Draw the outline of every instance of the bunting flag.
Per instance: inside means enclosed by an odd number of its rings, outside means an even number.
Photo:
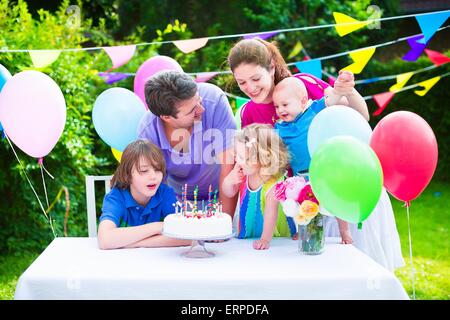
[[[423,87],[425,88],[421,90],[416,90],[413,92],[420,96],[423,96],[442,78],[439,76],[432,78],[421,82],[417,84],[418,86]]]
[[[439,28],[447,20],[450,15],[449,11],[445,12],[442,12],[419,15],[415,16],[416,19],[422,31],[424,38],[417,41],[418,43],[423,44],[429,41]]]
[[[404,86],[412,76],[415,73],[411,72],[407,72],[407,73],[400,74],[396,76],[397,83],[390,87],[389,91],[392,92],[396,92],[402,88],[404,87]]]
[[[317,59],[312,59],[308,60],[299,62],[296,62],[295,65],[299,70],[300,72],[304,73],[308,73],[313,75],[321,79],[322,77],[322,67],[321,60]]]
[[[418,40],[422,39],[424,35],[419,35],[406,40],[408,43],[411,48],[411,49],[406,55],[402,57],[403,60],[413,62],[417,60],[419,56],[420,56],[427,45],[428,43],[423,44],[418,42]]]
[[[296,44],[290,53],[288,57],[288,60],[293,58],[298,55],[303,48],[303,46],[301,42],[299,41],[298,40]]]
[[[122,73],[115,73],[105,72],[101,72],[97,74],[102,77],[106,83],[110,85],[114,83],[122,80],[125,79],[130,76],[130,75]]]
[[[360,50],[349,53],[350,57],[353,59],[354,63],[342,69],[343,70],[351,71],[352,73],[357,74],[361,73],[364,68],[367,64],[368,62],[375,52],[376,48],[375,47],[371,47],[369,48]]]
[[[449,62],[450,62],[450,58],[439,52],[427,49],[425,49],[425,51],[429,58],[432,63],[437,66],[445,64]]]
[[[394,92],[386,92],[374,95],[373,94],[373,99],[374,99],[376,103],[379,107],[373,114],[375,116],[377,116],[382,113],[395,94]]]
[[[360,21],[353,18],[347,15],[337,12],[333,12],[333,16],[336,22],[335,28],[338,34],[338,35],[342,37],[346,35],[362,28],[371,23],[370,21]]]
[[[208,38],[206,36],[205,38],[201,38],[185,40],[181,40],[173,41],[173,44],[180,50],[184,53],[186,54],[194,51],[205,46],[208,42]]]
[[[111,60],[113,65],[111,69],[108,70],[110,70],[118,68],[123,65],[127,63],[132,57],[134,54],[136,47],[136,45],[127,45],[125,46],[119,46],[103,47],[103,50],[107,53]]]
[[[33,64],[35,68],[43,68],[51,64],[55,61],[56,61],[59,56],[61,52],[60,50],[30,50],[29,53]]]
[[[258,33],[246,35],[245,34],[244,39],[251,39],[257,37],[263,40],[265,40],[278,34],[280,32],[276,31],[274,32],[270,32]]]
[[[214,77],[219,73],[217,72],[201,72],[203,73],[198,73],[196,76],[195,82],[199,83],[203,82],[207,82],[208,81]]]

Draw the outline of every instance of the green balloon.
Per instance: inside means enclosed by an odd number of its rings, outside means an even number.
[[[313,191],[321,206],[337,217],[345,221],[352,223],[360,223],[367,219],[377,204],[381,195],[383,180],[382,168],[378,158],[373,150],[366,144],[350,136],[338,136],[329,139],[318,148],[312,157],[309,171],[311,186]]]

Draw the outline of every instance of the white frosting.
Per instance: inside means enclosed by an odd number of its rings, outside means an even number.
[[[164,220],[163,233],[175,237],[197,239],[217,238],[230,236],[232,233],[232,221],[230,216],[225,213],[221,213],[215,214],[209,217],[203,217],[199,218],[195,217],[186,217],[180,213],[168,215]]]

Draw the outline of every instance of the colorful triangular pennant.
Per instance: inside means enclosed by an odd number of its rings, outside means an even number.
[[[299,70],[300,72],[304,73],[308,73],[313,75],[321,79],[322,77],[322,67],[321,60],[319,59],[312,59],[308,60],[295,63],[295,65]]]
[[[371,23],[372,22],[366,21],[360,21],[353,18],[344,14],[337,12],[333,12],[333,16],[336,22],[336,23],[335,27],[338,34],[338,35],[342,37],[350,33],[362,28]]]
[[[277,31],[276,32],[272,32],[256,33],[244,36],[244,39],[251,39],[257,37],[263,40],[267,39],[276,35],[280,32]]]
[[[423,38],[423,35],[420,35],[407,39],[407,41],[410,47],[411,48],[409,52],[402,57],[403,60],[413,62],[417,60],[424,50],[428,43],[423,44],[418,42],[418,40]]]
[[[205,82],[209,81],[211,79],[219,73],[217,72],[203,72],[198,74],[197,73],[195,81],[198,83]]]
[[[439,52],[427,49],[425,49],[425,51],[429,58],[432,63],[437,66],[450,62],[450,58]]]
[[[392,92],[396,92],[402,88],[404,87],[404,86],[412,76],[413,74],[413,72],[410,72],[402,74],[396,76],[397,83],[390,87],[389,91]]]
[[[441,78],[442,77],[438,76],[418,83],[419,87],[420,86],[425,88],[421,90],[416,90],[413,92],[420,96],[424,96]]]
[[[395,94],[394,92],[385,92],[383,93],[377,94],[373,96],[373,98],[376,103],[379,107],[373,114],[375,116],[376,116],[382,113]]]
[[[415,17],[422,31],[424,38],[417,41],[419,43],[424,44],[429,41],[439,28],[447,20],[450,15],[449,11],[444,12],[432,13],[427,14],[419,15]]]
[[[303,48],[303,46],[301,42],[299,41],[298,40],[296,44],[288,56],[288,60],[293,58],[294,57],[298,55]]]
[[[186,54],[194,51],[205,46],[209,40],[206,36],[205,38],[201,38],[185,40],[181,40],[173,41],[173,44],[180,50],[184,53]]]
[[[343,70],[351,71],[355,74],[357,74],[361,73],[364,68],[367,64],[368,62],[375,52],[376,48],[374,47],[364,49],[360,50],[349,53],[350,57],[353,59],[354,63],[342,69]]]
[[[132,57],[134,54],[136,47],[136,45],[126,45],[124,46],[119,46],[103,47],[104,51],[107,53],[111,60],[113,65],[111,69],[108,70],[110,70],[118,68],[123,65],[127,63]]]
[[[43,68],[51,64],[55,61],[56,61],[59,56],[61,52],[60,50],[30,50],[29,53],[33,64],[35,68]]]

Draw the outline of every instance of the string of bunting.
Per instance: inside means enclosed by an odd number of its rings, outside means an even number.
[[[104,50],[112,60],[112,67],[108,72],[125,64],[131,59],[135,52],[137,46],[161,45],[171,43],[173,44],[184,53],[189,53],[199,49],[205,46],[209,40],[214,40],[239,37],[250,38],[254,37],[267,38],[274,36],[280,33],[309,30],[334,27],[340,36],[344,36],[365,26],[377,22],[415,17],[423,33],[422,38],[412,39],[414,46],[425,45],[447,19],[450,15],[450,10],[445,10],[425,13],[405,15],[381,18],[370,18],[366,21],[361,22],[349,16],[336,12],[333,13],[336,23],[303,27],[273,30],[255,33],[246,33],[206,37],[183,40],[149,42],[116,46],[75,48],[61,49],[15,49],[1,48],[0,52],[18,53],[21,52],[29,52],[35,68],[42,68],[51,64],[58,58],[61,52],[91,51],[98,50]],[[359,60],[369,59],[373,55],[375,46],[365,51],[354,50],[349,52],[352,58]],[[349,66],[347,70],[358,70],[364,64],[356,61],[353,65]],[[320,60],[330,59],[335,56],[324,57]],[[310,63],[318,64],[317,60]]]

